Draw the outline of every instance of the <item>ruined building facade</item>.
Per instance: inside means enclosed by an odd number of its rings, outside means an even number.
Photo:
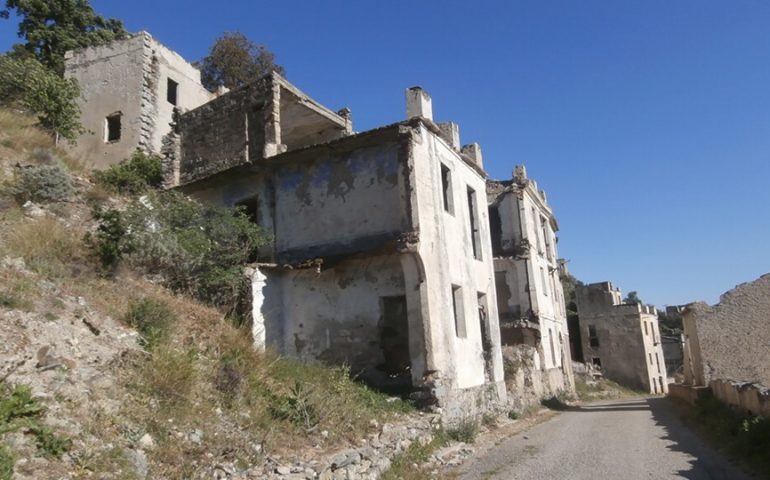
[[[654,306],[638,304],[623,304],[621,291],[609,282],[603,282],[586,285],[577,285],[576,296],[585,363],[599,367],[606,377],[623,385],[659,394],[668,393],[668,383],[656,310]]]
[[[65,58],[65,77],[77,79],[81,89],[79,104],[82,124],[88,132],[80,137],[72,149],[73,155],[86,161],[87,165],[94,168],[104,168],[127,158],[137,149],[153,153],[160,153],[163,137],[170,132],[175,108],[183,111],[193,109],[215,97],[201,85],[200,72],[179,55],[160,44],[149,33],[142,32],[102,45],[68,52]]]
[[[84,122],[97,135],[80,138],[77,149],[100,168],[127,158],[135,148],[162,153],[165,184],[210,205],[239,206],[272,238],[245,269],[251,285],[252,333],[256,346],[297,358],[350,366],[352,372],[379,388],[396,393],[409,391],[426,402],[440,406],[448,418],[461,419],[495,408],[526,406],[561,391],[574,391],[561,286],[556,275],[556,222],[543,194],[520,168],[511,182],[488,182],[479,144],[461,145],[458,124],[433,122],[431,97],[418,86],[406,90],[406,120],[359,133],[353,131],[350,110],[328,110],[276,73],[218,96],[200,88],[199,73],[182,59],[142,33],[130,39],[68,54],[67,74],[82,82]],[[505,343],[522,362],[508,362],[504,371],[498,308],[504,309]]]
[[[770,273],[753,281],[742,284],[722,295],[718,304],[711,306],[701,302],[688,305],[682,314],[684,333],[684,386],[672,387],[672,394],[690,399],[694,398],[698,389],[710,388],[716,397],[729,404],[770,417]]]
[[[487,193],[498,308],[500,319],[501,341],[507,366],[506,377],[511,393],[515,398],[517,392],[526,392],[531,398],[521,398],[522,406],[545,396],[574,391],[574,379],[571,364],[569,333],[567,327],[565,302],[561,284],[556,235],[558,224],[544,192],[528,177],[524,166],[516,166],[511,181],[487,181]]]
[[[168,169],[177,188],[206,203],[244,206],[274,242],[263,249],[251,272],[253,291],[253,334],[257,343],[294,357],[350,365],[352,371],[382,389],[421,391],[424,399],[440,404],[451,418],[472,415],[475,407],[502,403],[505,398],[492,254],[484,196],[486,179],[478,147],[460,148],[456,128],[434,124],[430,97],[418,87],[407,91],[408,120],[381,128],[353,134],[347,110],[336,113],[321,106],[276,73],[236,90],[178,118],[178,133],[169,151]]]

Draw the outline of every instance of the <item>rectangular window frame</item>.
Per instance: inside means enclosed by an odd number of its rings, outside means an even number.
[[[167,80],[167,89],[166,96],[167,102],[177,107],[178,103],[179,83],[169,77]]]
[[[104,142],[110,144],[120,142],[122,135],[122,112],[118,111],[105,117],[104,130]]]
[[[454,314],[455,333],[457,338],[467,338],[467,327],[465,319],[463,291],[462,286],[452,285],[451,288],[453,312]]]
[[[453,188],[452,187],[452,173],[450,168],[440,161],[441,189],[442,187],[442,199],[444,211],[454,216]]]
[[[477,260],[483,260],[482,255],[482,247],[481,243],[479,219],[477,199],[476,191],[471,186],[466,186],[469,214],[469,223],[471,243],[473,257]]]

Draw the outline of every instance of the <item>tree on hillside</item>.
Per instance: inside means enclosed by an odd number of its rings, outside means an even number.
[[[34,55],[37,60],[60,75],[64,73],[64,55],[66,51],[77,48],[97,45],[127,36],[121,21],[114,19],[106,19],[96,14],[88,0],[6,0],[4,9],[0,11],[0,17],[8,19],[12,11],[21,18],[18,28],[18,36],[24,39],[26,43],[15,45],[10,53],[14,56]]]
[[[284,68],[275,63],[275,55],[268,50],[266,46],[255,44],[240,32],[228,32],[216,40],[210,49],[209,54],[199,62],[202,84],[212,92],[221,86],[232,89],[253,81],[272,71],[284,74]]]
[[[627,295],[625,299],[623,301],[624,304],[643,304],[642,300],[638,297],[638,295],[637,291],[630,291]]]
[[[76,80],[63,78],[44,66],[34,58],[16,58],[6,55],[0,55],[0,105],[21,108],[37,116],[39,125],[50,132],[58,142],[60,137],[73,141],[81,134],[85,132],[80,122],[80,110],[76,101],[80,94],[80,90]]]

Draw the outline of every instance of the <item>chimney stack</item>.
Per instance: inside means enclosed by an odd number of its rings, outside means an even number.
[[[417,86],[406,89],[407,120],[416,117],[421,117],[433,121],[432,102],[430,95],[419,86]]]
[[[455,150],[460,150],[460,140],[459,125],[453,122],[445,122],[443,123],[439,123],[438,125],[440,132],[440,136]]]
[[[479,167],[483,168],[483,161],[481,149],[480,145],[477,143],[472,143],[467,145],[466,145],[461,148],[461,153],[471,158]]]

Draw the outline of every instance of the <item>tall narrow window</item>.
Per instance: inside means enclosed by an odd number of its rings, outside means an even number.
[[[542,283],[543,291],[544,295],[548,296],[548,289],[545,271],[543,267],[540,267],[540,271]]]
[[[643,321],[644,327],[644,331],[645,335],[646,335],[650,334],[648,332],[648,328],[646,320],[644,323]]]
[[[551,259],[550,244],[548,232],[548,226],[545,217],[540,217],[540,221],[543,241],[543,246],[541,250],[544,250],[547,256],[547,258]]]
[[[590,346],[595,348],[600,346],[599,345],[599,340],[596,328],[593,324],[588,326],[589,334],[589,340]]]
[[[481,250],[481,246],[477,208],[476,192],[471,187],[467,187],[467,194],[469,214],[470,234],[473,253],[474,258],[480,260],[482,259]]]
[[[464,315],[464,306],[461,287],[453,285],[452,288],[452,295],[454,316],[456,336],[462,338],[467,338],[467,333]]]
[[[655,357],[657,368],[657,370],[659,374],[661,373],[661,369],[660,365],[659,356],[657,352],[655,353]]]
[[[556,357],[554,344],[553,337],[552,329],[548,328],[549,336],[549,341],[551,353],[552,360],[552,364],[553,364],[555,368],[556,364]]]
[[[541,253],[543,252],[541,233],[540,229],[538,227],[538,216],[535,208],[533,206],[531,210],[532,214],[532,227],[535,231],[535,236],[536,234],[538,252]]]
[[[119,141],[121,137],[121,132],[122,128],[121,123],[122,112],[117,112],[113,114],[106,117],[105,122],[105,142],[110,143]]]
[[[453,204],[452,185],[451,172],[449,168],[443,164],[441,164],[442,197],[444,210],[452,214],[454,213]]]
[[[178,83],[170,78],[167,78],[167,101],[173,105],[177,105],[178,95]]]

